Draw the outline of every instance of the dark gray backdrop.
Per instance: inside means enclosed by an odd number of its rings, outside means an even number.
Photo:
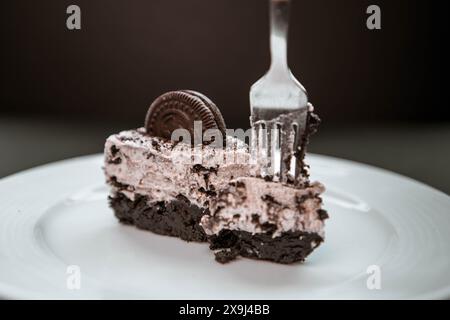
[[[137,0],[130,1],[92,0],[50,0],[42,1],[8,0],[1,3],[1,31],[2,35],[0,112],[21,115],[58,115],[104,119],[120,119],[130,124],[141,123],[147,107],[154,98],[165,91],[182,88],[195,89],[208,95],[220,106],[230,127],[248,127],[248,92],[250,85],[264,73],[269,63],[268,38],[268,12],[266,0]],[[326,122],[359,121],[431,121],[448,120],[446,110],[441,104],[447,90],[439,77],[443,62],[448,59],[442,45],[446,34],[443,2],[406,0],[389,1],[339,0],[294,0],[291,21],[289,59],[292,70],[307,89],[311,99]],[[66,8],[71,3],[81,6],[82,13],[82,31],[70,31],[65,28]],[[370,31],[366,28],[366,6],[376,3],[382,8],[382,30]]]

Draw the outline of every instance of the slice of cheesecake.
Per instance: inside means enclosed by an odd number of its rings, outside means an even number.
[[[302,168],[302,183],[297,185],[272,181],[258,176],[261,170],[250,155],[248,145],[234,137],[226,137],[224,121],[218,109],[208,98],[196,92],[185,90],[166,93],[155,100],[147,113],[145,127],[121,132],[108,137],[105,146],[105,176],[110,188],[109,203],[119,221],[163,235],[178,237],[187,241],[209,242],[217,261],[224,263],[240,256],[283,263],[302,261],[324,240],[324,220],[329,216],[322,208],[321,193],[325,190],[320,183],[310,183],[306,164]],[[308,116],[311,120],[304,136],[305,148],[309,135],[316,130],[318,119],[310,109]],[[173,141],[172,133],[180,129],[195,139],[185,142]],[[216,130],[215,140],[199,143],[194,143],[209,130]],[[205,125],[200,133],[195,131],[195,124],[199,120]],[[304,147],[301,161],[303,165]]]

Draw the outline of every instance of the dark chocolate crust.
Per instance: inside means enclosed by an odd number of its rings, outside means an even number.
[[[149,204],[147,197],[136,194],[134,201],[130,200],[120,192],[109,198],[109,203],[119,221],[125,224],[135,225],[137,228],[151,231],[158,234],[178,237],[187,241],[206,242],[207,238],[203,230],[199,225],[199,221],[204,214],[207,213],[207,209],[203,209],[191,203],[188,199],[181,195],[169,202],[160,201]]]
[[[317,234],[299,231],[293,232],[286,232],[277,237],[273,238],[271,233],[252,234],[244,231],[226,230],[222,230],[219,234],[209,237],[210,245],[210,250],[215,250],[216,260],[221,263],[226,263],[240,256],[250,258],[262,260],[267,260],[279,263],[286,264],[303,261],[324,239]]]

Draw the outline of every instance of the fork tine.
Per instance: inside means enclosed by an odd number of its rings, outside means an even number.
[[[261,159],[263,152],[263,146],[262,127],[262,123],[259,121],[254,121],[252,124],[252,132],[251,153],[252,161],[253,159],[255,165],[257,165],[260,169],[258,173],[259,175],[263,176],[263,173],[261,169],[263,168]]]
[[[259,151],[258,159],[259,157],[259,165],[260,163],[262,169],[261,176],[264,177],[270,174],[269,157],[269,146],[270,144],[268,136],[268,132],[267,123],[264,121],[260,121],[260,129],[259,133],[260,137],[259,142],[260,143],[258,153]]]
[[[259,121],[254,124],[255,133],[255,137],[254,141],[255,145],[254,152],[254,156],[255,164],[256,164],[261,168],[265,167],[264,166],[262,160],[264,153],[264,136],[262,122]],[[259,172],[260,175],[264,175],[261,169]]]
[[[295,182],[296,184],[300,183],[301,178],[303,175],[304,166],[303,163],[303,157],[302,142],[302,138],[303,138],[299,128],[297,126],[295,141],[294,145],[295,163]]]
[[[281,128],[280,151],[281,155],[280,160],[281,163],[280,168],[280,180],[285,183],[288,182],[288,177],[290,169],[291,163],[292,152],[290,151],[292,150],[289,142],[289,138],[291,133],[289,127],[285,124],[283,124]]]
[[[274,124],[273,139],[273,155],[274,177],[274,181],[280,181],[281,165],[281,153],[280,155],[281,149],[280,141],[281,137],[281,125],[279,122],[275,122]]]
[[[259,136],[258,132],[259,128],[258,124],[254,124],[251,128],[251,136],[250,151],[250,155],[253,161],[257,159],[257,154],[259,146],[258,142],[259,138]]]
[[[273,132],[273,128],[271,125],[267,125],[269,126],[266,126],[266,153],[268,166],[267,164],[267,170],[266,174],[270,176],[273,176],[274,171],[273,152]]]

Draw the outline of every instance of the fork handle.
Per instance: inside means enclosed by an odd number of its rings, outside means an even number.
[[[280,70],[288,68],[287,59],[287,44],[288,28],[289,18],[290,0],[270,0],[270,38],[271,60],[271,65],[270,69],[275,69]]]

